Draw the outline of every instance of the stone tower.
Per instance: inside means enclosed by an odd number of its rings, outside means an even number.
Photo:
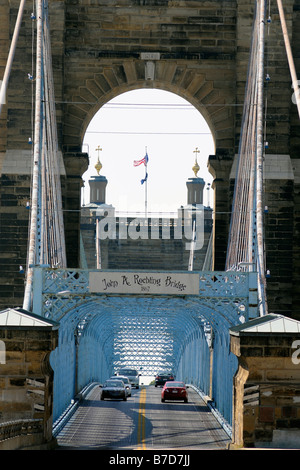
[[[187,186],[187,204],[190,205],[203,205],[203,191],[205,184],[204,180],[201,178],[197,176],[197,174],[200,169],[200,168],[197,161],[197,157],[196,155],[194,167],[192,168],[195,175],[195,177],[191,178],[189,178],[186,184]],[[198,147],[194,152],[199,153]]]

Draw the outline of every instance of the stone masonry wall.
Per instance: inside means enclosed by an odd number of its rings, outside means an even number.
[[[5,422],[32,419],[41,419],[43,423],[42,435],[41,437],[43,442],[52,440],[52,415],[53,393],[53,372],[49,362],[49,354],[57,345],[57,331],[47,330],[49,329],[0,327],[0,339],[5,345],[5,363],[0,363],[0,424]]]
[[[300,448],[300,374],[299,351],[299,334],[271,334],[247,335],[239,337],[231,337],[231,351],[238,356],[239,366],[235,379],[234,408],[234,427],[232,447],[265,447]]]
[[[157,88],[176,93],[190,102],[207,120],[215,140],[216,152],[209,164],[215,179],[213,185],[215,194],[214,223],[214,267],[219,270],[224,269],[231,207],[229,177],[234,156],[238,149],[255,3],[251,0],[208,1],[132,0],[111,1],[67,0],[49,0],[49,11],[59,150],[63,153],[66,177],[63,183],[63,196],[68,267],[79,266],[79,218],[76,214],[80,208],[81,175],[87,160],[82,151],[82,141],[88,124],[100,107],[121,93],[139,88]],[[288,217],[291,221],[292,233],[287,236],[286,247],[291,240],[290,249],[280,250],[287,261],[280,275],[270,279],[268,285],[274,284],[270,291],[272,296],[278,287],[280,295],[275,297],[272,305],[277,305],[280,299],[280,311],[299,317],[299,278],[300,274],[299,229],[299,182],[300,174],[299,143],[300,125],[292,98],[291,81],[276,3],[271,4],[271,23],[266,25],[266,71],[271,79],[265,83],[266,102],[266,138],[269,144],[267,153],[281,157],[288,156],[292,161],[294,188],[283,192],[274,180],[272,190],[279,189],[278,198],[287,197]],[[33,136],[32,114],[35,82],[28,79],[28,73],[34,73],[35,51],[31,48],[36,26],[31,17],[32,5],[26,4],[17,48],[11,74],[6,103],[0,117],[0,172],[4,181],[7,176],[18,186],[19,164],[23,162],[22,153],[28,150],[28,138]],[[19,0],[3,0],[0,9],[0,81],[4,71],[19,4]],[[298,25],[300,8],[298,0],[285,0],[284,5],[288,29],[295,57],[296,66],[299,70],[299,38]],[[5,272],[7,257],[13,258],[16,266],[23,263],[23,253],[16,257],[16,249],[7,242],[1,247],[0,270]],[[155,60],[155,80],[146,80],[144,62],[141,53],[159,53],[159,60]],[[281,243],[282,233],[278,232],[279,241],[273,242],[282,214],[277,210],[278,221],[267,229],[268,240],[271,244],[267,251],[271,265],[276,243]],[[19,282],[18,273],[8,272],[6,284],[1,285],[2,292],[8,284],[10,293]],[[22,298],[14,294],[0,301],[3,307],[22,303]],[[7,188],[1,185],[1,214],[7,212]],[[23,244],[24,237],[16,231],[15,246]],[[23,223],[23,208],[19,207],[16,219]],[[291,271],[291,277],[286,295],[287,281],[286,269]],[[294,261],[290,268],[291,252]],[[31,174],[30,167],[24,174]],[[12,196],[16,190],[11,186]]]
[[[25,273],[20,271],[20,266],[26,267],[29,209],[26,208],[26,202],[30,200],[30,176],[25,174],[17,175],[2,175],[0,177],[0,205],[1,205],[0,218],[0,305],[4,307],[9,306],[21,306],[20,303],[24,295],[24,289]]]

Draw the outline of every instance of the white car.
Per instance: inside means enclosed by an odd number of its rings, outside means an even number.
[[[121,369],[115,373],[115,376],[123,376],[128,377],[129,380],[132,386],[138,389],[139,387],[139,376],[142,374],[138,374],[138,371],[134,369],[128,368],[123,368]]]
[[[123,376],[114,376],[109,379],[111,380],[122,380],[124,383],[126,390],[127,396],[131,397],[131,391],[132,387],[130,382],[128,378],[129,377]]]

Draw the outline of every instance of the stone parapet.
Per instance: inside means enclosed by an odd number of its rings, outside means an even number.
[[[2,440],[0,444],[0,449],[10,448],[15,445],[20,446],[37,444],[41,445],[52,442],[53,385],[53,371],[49,363],[50,353],[57,347],[58,339],[58,324],[21,309],[8,309],[0,312],[0,423]],[[29,422],[34,428],[34,439],[20,438],[28,435],[24,430]],[[24,425],[19,424],[24,421]]]

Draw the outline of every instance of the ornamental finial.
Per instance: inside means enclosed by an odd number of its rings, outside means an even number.
[[[102,147],[101,149],[99,145],[95,150],[98,151],[98,159],[96,165],[95,163],[95,168],[97,172],[98,176],[102,167],[102,165],[99,159],[99,152],[102,151]]]
[[[198,165],[197,158],[197,153],[201,153],[200,152],[198,149],[198,147],[196,147],[196,149],[192,152],[196,154],[195,159],[195,163],[193,167],[192,168],[193,172],[194,170],[195,177],[197,177],[197,174],[200,169],[200,166]]]

